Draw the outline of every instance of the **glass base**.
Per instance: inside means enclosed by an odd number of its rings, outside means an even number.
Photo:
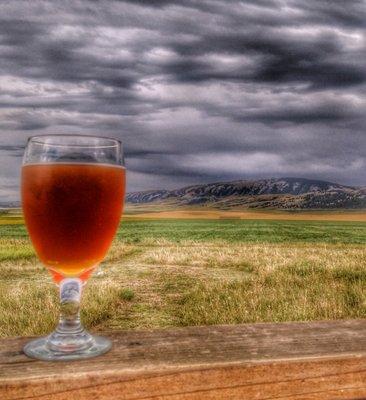
[[[64,336],[61,341],[57,332],[57,331],[46,337],[36,339],[31,341],[24,346],[23,351],[28,357],[48,361],[64,361],[85,359],[95,357],[103,354],[110,350],[112,346],[111,340],[98,336],[93,336],[84,330],[82,336],[79,341],[75,341],[75,336],[73,340],[68,342]]]

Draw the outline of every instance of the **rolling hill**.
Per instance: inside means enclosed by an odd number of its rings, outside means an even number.
[[[366,187],[353,187],[325,181],[300,178],[272,178],[259,180],[241,180],[229,182],[222,182],[189,186],[175,190],[156,190],[128,193],[126,199],[128,204],[162,205],[179,206],[200,205],[222,209],[243,208],[266,208],[289,209],[338,209],[342,208],[353,209],[366,208]]]

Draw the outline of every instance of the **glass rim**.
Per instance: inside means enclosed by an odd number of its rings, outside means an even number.
[[[47,146],[62,147],[68,147],[91,148],[109,148],[118,147],[122,148],[122,141],[118,139],[112,137],[77,134],[45,134],[43,135],[36,135],[28,137],[28,143],[33,143],[37,145]],[[82,144],[60,143],[47,143],[46,138],[81,138],[97,140],[103,140],[111,143],[107,144]]]

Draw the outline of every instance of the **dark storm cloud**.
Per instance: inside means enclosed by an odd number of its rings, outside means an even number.
[[[130,172],[130,189],[172,187],[204,180],[236,179],[242,177],[293,175],[311,176],[354,184],[364,184],[365,114],[365,31],[366,9],[364,1],[290,0],[201,0],[125,1],[21,2],[0,3],[0,165],[0,181],[9,186],[16,179],[21,153],[30,134],[63,133],[99,134],[123,137]],[[4,196],[11,197],[9,190]]]
[[[352,27],[361,27],[365,25],[366,6],[364,0],[354,0],[346,2],[342,0],[321,0],[316,2],[303,2],[302,7],[307,14],[316,21],[320,21],[331,24]]]
[[[24,147],[23,146],[11,145],[0,145],[0,151],[16,152],[20,152],[24,151]]]
[[[322,34],[310,41],[306,36],[299,38],[283,37],[283,33],[279,32],[264,33],[254,30],[240,35],[236,33],[224,34],[214,34],[201,37],[199,41],[189,44],[171,43],[171,48],[182,57],[164,66],[166,74],[172,74],[176,80],[197,82],[211,80],[249,81],[279,84],[289,82],[302,82],[310,84],[314,87],[324,87],[324,88],[362,84],[366,78],[366,71],[362,60],[344,60],[342,44],[331,34]],[[232,54],[246,54],[261,57],[261,62],[248,71],[238,64],[237,68],[217,71],[211,63],[195,59],[194,56],[211,53]]]
[[[326,101],[314,100],[313,104],[306,104],[304,103],[294,106],[290,104],[284,104],[279,107],[274,107],[270,110],[236,110],[232,108],[215,108],[205,110],[212,115],[217,115],[230,116],[234,121],[241,122],[255,122],[272,125],[281,122],[289,122],[297,124],[303,124],[326,123],[332,125],[338,124],[343,121],[350,121],[362,123],[364,119],[364,107],[359,107],[351,106],[345,101],[339,101],[335,99],[326,99]]]

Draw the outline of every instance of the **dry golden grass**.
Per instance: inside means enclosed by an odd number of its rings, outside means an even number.
[[[242,271],[261,273],[274,272],[287,267],[302,265],[309,265],[329,269],[346,268],[351,270],[360,267],[366,267],[366,250],[365,246],[353,245],[306,244],[300,243],[283,244],[253,243],[232,243],[228,244],[224,242],[220,244],[214,243],[199,243],[189,242],[178,244],[160,242],[161,245],[145,250],[139,259],[143,263],[162,265],[167,266],[171,265],[193,267],[205,269],[214,267],[224,269],[238,269]]]
[[[338,211],[334,210],[326,211],[293,211],[244,209],[242,210],[219,210],[201,207],[192,207],[167,209],[156,206],[136,205],[132,206],[130,205],[126,208],[123,219],[127,221],[142,220],[156,220],[167,219],[171,220],[182,219],[190,219],[217,220],[224,219],[259,220],[273,220],[296,221],[339,221],[362,222],[366,222],[366,214],[365,210],[342,210]],[[5,215],[0,214],[0,225],[20,225],[24,224],[24,220],[19,210],[13,214]]]
[[[352,244],[260,243],[192,242],[184,241],[179,244],[172,241],[147,239],[137,244],[127,244],[117,241],[112,248],[107,259],[101,267],[102,273],[93,277],[85,290],[82,316],[86,325],[95,330],[149,328],[183,325],[201,325],[205,324],[347,318],[366,316],[366,248],[362,245]],[[35,258],[28,241],[24,239],[0,240],[0,254],[19,254],[10,259],[4,256],[0,262],[0,336],[33,335],[43,334],[53,329],[57,318],[57,290],[47,273]]]
[[[311,221],[357,221],[362,222],[366,221],[366,214],[364,210],[357,211],[353,210],[329,211],[296,211],[296,212],[265,210],[261,211],[249,210],[236,210],[228,211],[224,210],[206,209],[202,207],[199,209],[190,208],[188,209],[156,210],[152,208],[148,212],[142,208],[136,208],[133,213],[124,215],[125,220],[145,220],[168,219],[205,219],[209,220],[220,219],[266,220]]]
[[[25,239],[15,238],[0,238],[0,261],[6,261],[35,258],[34,252],[29,240]]]

